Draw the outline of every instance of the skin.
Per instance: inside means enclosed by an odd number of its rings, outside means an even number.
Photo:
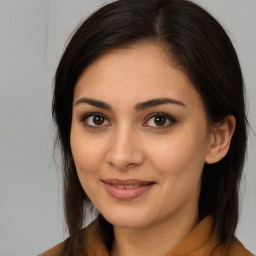
[[[72,123],[70,139],[72,152],[80,181],[85,191],[95,206],[114,227],[115,238],[111,255],[125,256],[130,255],[164,255],[182,240],[195,226],[198,222],[198,203],[201,184],[201,176],[205,162],[212,163],[220,159],[226,154],[235,124],[235,120],[230,117],[227,122],[215,129],[209,129],[203,101],[185,74],[167,58],[165,53],[160,47],[153,45],[139,45],[123,49],[116,49],[100,57],[84,71],[75,86]],[[141,195],[129,200],[116,199],[107,192],[103,181],[110,178],[123,180],[128,179],[135,179],[154,182],[153,186]],[[154,99],[164,98],[175,99],[174,103],[167,103],[136,110],[135,106],[139,103]],[[104,109],[100,106],[94,106],[83,98],[101,101],[111,106],[111,110]],[[161,116],[163,121],[160,126],[156,118],[161,112],[172,117],[171,121]],[[85,118],[86,114],[95,113],[104,116],[99,122],[95,122],[95,116]]]

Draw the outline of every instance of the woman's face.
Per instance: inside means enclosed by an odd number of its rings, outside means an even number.
[[[70,140],[73,155],[79,179],[86,193],[100,213],[114,226],[132,228],[140,228],[147,227],[168,221],[180,221],[198,215],[198,204],[201,182],[201,174],[210,145],[211,137],[207,124],[205,109],[201,98],[185,74],[171,63],[159,46],[142,45],[124,49],[116,49],[102,56],[85,70],[75,86],[74,94],[72,123]]]

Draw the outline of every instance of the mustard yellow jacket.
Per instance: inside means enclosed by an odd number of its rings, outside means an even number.
[[[190,234],[173,249],[168,253],[164,256],[253,256],[237,239],[232,243],[228,245],[219,241],[216,234],[213,230],[213,218],[209,216],[204,219],[192,230]],[[100,234],[98,221],[96,220],[84,229],[85,235],[85,243],[86,247],[84,250],[88,256],[109,256],[109,253],[104,243]],[[62,254],[63,243],[61,243],[43,253],[38,256],[64,256],[63,252]]]

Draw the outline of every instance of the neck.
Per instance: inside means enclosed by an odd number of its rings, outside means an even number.
[[[198,215],[196,210],[194,213],[192,211],[189,217],[187,213],[183,215],[179,214],[178,216],[174,217],[173,216],[156,225],[147,226],[142,228],[134,229],[124,228],[118,227],[114,227],[114,241],[110,256],[128,256],[132,255],[137,256],[145,255],[150,256],[161,256],[165,255],[170,251],[189,234],[192,230],[198,223]]]

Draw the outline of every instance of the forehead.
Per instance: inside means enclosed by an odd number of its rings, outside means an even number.
[[[75,87],[74,96],[74,102],[81,97],[89,97],[103,99],[109,102],[121,101],[127,104],[136,104],[137,101],[143,101],[152,98],[171,97],[181,101],[202,103],[201,98],[190,81],[186,74],[173,63],[170,58],[161,47],[153,45],[141,45],[128,48],[116,49],[109,52],[103,55],[90,65],[86,69],[82,74]]]

